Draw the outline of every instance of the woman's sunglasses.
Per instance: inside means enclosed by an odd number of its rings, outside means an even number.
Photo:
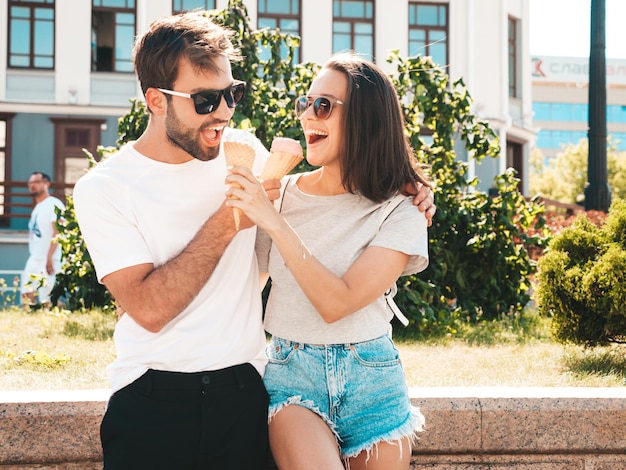
[[[330,117],[334,104],[343,105],[344,103],[337,99],[331,97],[312,95],[307,96],[301,96],[296,99],[295,108],[297,118],[300,118],[307,109],[313,104],[313,111],[316,117],[323,120],[327,119]]]
[[[191,94],[160,88],[156,88],[160,91],[167,94],[192,99],[194,103],[196,113],[202,115],[210,114],[218,108],[221,102],[223,96],[229,108],[235,108],[241,102],[245,95],[246,83],[241,81],[235,81],[233,85],[221,90],[206,90]]]

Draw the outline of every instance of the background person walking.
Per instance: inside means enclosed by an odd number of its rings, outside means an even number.
[[[56,275],[61,269],[61,249],[55,238],[58,233],[56,226],[57,217],[55,208],[65,209],[63,202],[49,193],[51,179],[47,174],[37,171],[30,176],[28,183],[29,192],[36,204],[31,214],[28,226],[29,230],[29,256],[22,274],[21,284],[22,304],[27,305],[40,304],[50,306],[50,294],[55,282]]]

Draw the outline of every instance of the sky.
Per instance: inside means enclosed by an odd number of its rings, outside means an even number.
[[[581,57],[588,57],[590,50],[590,16],[591,0],[530,0],[530,55]],[[605,0],[606,28],[606,59],[626,59],[626,0]]]

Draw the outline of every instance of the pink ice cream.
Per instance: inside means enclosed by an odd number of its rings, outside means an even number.
[[[271,147],[270,152],[281,152],[289,154],[298,155],[302,155],[303,151],[301,146],[299,142],[293,139],[284,137],[275,137],[272,143]]]
[[[260,176],[260,180],[276,179],[280,179],[292,170],[296,165],[302,161],[303,157],[303,151],[299,142],[293,139],[284,137],[275,137],[272,143],[270,151],[270,155]]]

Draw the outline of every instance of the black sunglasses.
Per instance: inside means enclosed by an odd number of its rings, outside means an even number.
[[[246,83],[242,81],[235,81],[233,85],[221,90],[206,90],[191,94],[160,88],[156,88],[160,91],[167,94],[192,99],[194,103],[196,113],[204,115],[214,112],[219,106],[223,96],[229,108],[235,108],[241,102],[244,97],[246,88]]]
[[[344,103],[336,98],[316,95],[310,95],[308,96],[301,96],[296,99],[295,108],[297,118],[300,118],[308,108],[312,105],[315,116],[323,120],[327,119],[330,117],[334,104],[343,105]]]

